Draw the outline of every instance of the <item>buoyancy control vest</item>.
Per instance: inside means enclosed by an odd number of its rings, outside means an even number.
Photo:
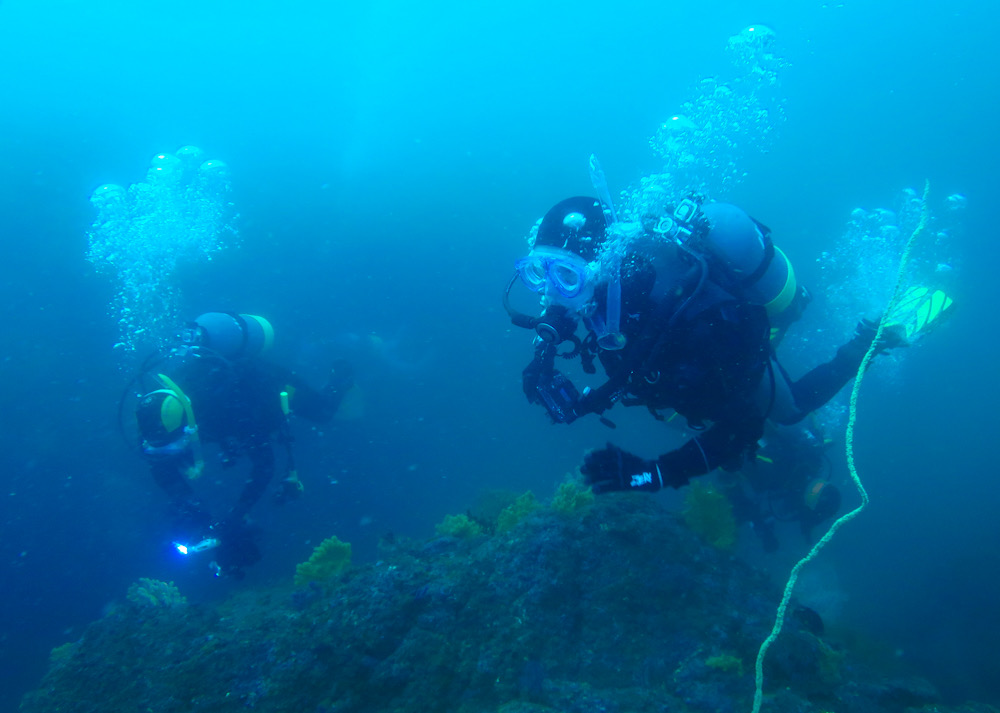
[[[659,226],[635,242],[622,267],[623,297],[622,325],[629,343],[620,353],[598,350],[588,339],[610,380],[585,396],[578,412],[602,412],[619,399],[656,409],[671,407],[688,415],[693,421],[716,418],[718,409],[736,395],[752,392],[766,370],[769,356],[769,312],[785,303],[785,295],[795,293],[794,273],[786,258],[770,242],[769,231],[733,205],[697,213],[683,227],[674,222],[672,235]],[[707,216],[723,216],[716,225]]]

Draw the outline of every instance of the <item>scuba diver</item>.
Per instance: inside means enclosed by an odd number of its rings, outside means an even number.
[[[777,522],[796,522],[807,542],[812,542],[814,528],[837,515],[842,499],[840,491],[831,481],[833,465],[827,452],[832,442],[824,436],[816,418],[801,420],[801,411],[786,408],[783,414],[779,411],[767,421],[757,452],[738,473],[724,473],[720,480],[738,522],[747,522],[759,538],[766,553],[776,551],[779,545],[775,532]],[[942,291],[914,285],[903,294],[886,318],[890,331],[883,344],[909,345],[927,333],[952,307],[952,300]],[[849,381],[856,372],[857,346],[863,345],[863,340],[840,350],[834,360],[818,368],[795,386],[802,392],[804,386],[812,391],[802,400],[820,401],[828,391],[821,383],[835,384],[846,374]],[[787,374],[774,359],[774,365],[781,370],[782,384],[791,383]],[[875,329],[870,323],[864,322],[858,327],[861,333]],[[777,339],[772,338],[772,348],[777,347]]]
[[[776,551],[779,545],[775,530],[778,523],[796,522],[807,541],[811,541],[813,529],[836,514],[841,505],[841,494],[830,478],[833,467],[827,451],[832,442],[822,437],[817,425],[803,422],[791,425],[782,425],[768,421],[756,453],[738,473],[723,473],[720,484],[732,507],[737,523],[747,523],[759,538],[766,553]]]
[[[504,294],[504,305],[514,325],[535,330],[534,357],[522,373],[524,392],[529,402],[542,405],[555,423],[570,423],[592,412],[613,428],[604,414],[616,403],[645,406],[658,420],[668,408],[680,414],[697,434],[680,447],[649,460],[612,445],[587,453],[580,471],[596,493],[628,490],[653,492],[665,487],[681,488],[693,478],[719,469],[738,470],[756,450],[767,421],[793,425],[833,397],[856,373],[875,336],[876,325],[865,320],[833,359],[794,381],[776,359],[773,346],[809,301],[809,294],[797,284],[791,264],[771,240],[769,229],[734,204],[708,203],[693,194],[660,215],[646,215],[637,223],[618,223],[602,176],[594,181],[602,198],[571,197],[553,206],[535,227],[529,255],[520,259]],[[579,359],[583,372],[594,375],[598,361],[608,378],[603,385],[579,391],[555,366],[556,359]],[[536,317],[515,310],[508,295],[518,280],[541,297],[542,313]],[[900,323],[884,330],[878,352],[906,345],[911,329]],[[951,305],[949,300],[924,321],[931,323]],[[576,335],[582,322],[585,336]]]
[[[295,374],[259,358],[274,342],[273,326],[265,319],[255,315],[212,312],[201,315],[183,330],[178,343],[149,357],[129,387],[138,386],[136,413],[141,451],[157,484],[169,495],[175,548],[184,555],[213,549],[215,575],[242,576],[244,568],[260,560],[256,531],[246,522],[247,515],[264,493],[276,472],[275,445],[285,450],[284,473],[274,499],[279,503],[298,496],[303,488],[295,470],[289,421],[291,412],[319,423],[331,420],[354,379],[348,362],[336,361],[328,384],[320,390],[313,389]],[[251,469],[236,503],[221,518],[214,517],[195,493],[192,482],[202,476],[206,466],[204,445],[216,444],[222,469],[234,466],[242,455],[248,457]]]

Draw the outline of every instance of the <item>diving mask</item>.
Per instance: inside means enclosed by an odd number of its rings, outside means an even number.
[[[580,296],[588,285],[591,271],[588,263],[581,257],[564,250],[556,249],[536,248],[529,255],[518,260],[515,266],[522,281],[530,290],[554,297],[558,295],[566,299],[572,299]]]

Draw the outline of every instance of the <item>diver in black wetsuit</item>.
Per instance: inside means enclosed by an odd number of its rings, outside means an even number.
[[[755,457],[748,460],[738,473],[726,473],[719,480],[731,504],[737,522],[746,523],[754,530],[766,552],[777,551],[779,544],[775,530],[778,523],[797,523],[807,541],[812,540],[814,528],[833,517],[841,506],[841,493],[830,480],[832,465],[827,452],[830,442],[823,438],[817,426],[804,422],[783,426],[769,421]]]
[[[275,496],[278,503],[297,496],[302,489],[292,456],[288,417],[291,412],[313,421],[324,422],[332,418],[353,381],[349,364],[337,361],[328,384],[321,390],[313,389],[295,374],[259,358],[274,340],[271,325],[259,316],[206,312],[184,331],[180,343],[148,360],[137,379],[140,388],[149,390],[139,397],[136,409],[142,451],[156,482],[171,499],[175,546],[183,553],[213,548],[217,574],[241,575],[243,569],[260,559],[254,530],[246,524],[246,516],[262,496],[276,472],[275,445],[285,449],[285,472]],[[235,505],[221,518],[214,518],[196,496],[191,482],[201,476],[205,467],[203,448],[204,443],[218,444],[222,468],[234,466],[240,456],[248,456],[251,471]]]
[[[644,406],[659,418],[663,409],[677,410],[699,434],[678,448],[649,461],[611,444],[587,454],[580,472],[597,493],[619,490],[657,491],[663,487],[681,488],[692,478],[718,469],[737,470],[756,449],[767,420],[793,424],[834,396],[856,372],[876,332],[864,322],[853,340],[839,350],[834,359],[794,382],[775,360],[772,344],[802,310],[809,295],[796,284],[790,262],[771,241],[769,230],[736,206],[687,198],[665,215],[644,217],[641,223],[618,224],[608,201],[576,196],[554,206],[539,222],[530,254],[517,262],[517,272],[508,285],[504,303],[515,325],[536,330],[534,357],[523,373],[523,388],[529,402],[542,404],[555,422],[568,423],[591,412],[601,415],[617,402]],[[602,386],[581,392],[554,367],[556,358],[580,358],[584,372],[595,373],[598,360],[608,378]],[[506,296],[519,277],[528,288],[541,294],[543,311],[537,318],[513,310]],[[891,331],[886,333],[881,349],[902,345],[903,339]],[[576,334],[581,321],[587,334],[582,339]]]

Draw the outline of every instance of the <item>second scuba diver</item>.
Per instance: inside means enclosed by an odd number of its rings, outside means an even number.
[[[211,312],[200,316],[184,330],[178,343],[148,359],[134,383],[140,390],[135,411],[141,440],[140,449],[157,484],[170,498],[174,546],[184,554],[212,549],[216,575],[240,575],[260,558],[257,535],[245,518],[264,493],[276,473],[276,446],[284,451],[284,476],[274,497],[280,502],[298,495],[303,487],[297,476],[291,447],[292,439],[288,422],[291,412],[316,422],[330,421],[353,382],[351,367],[345,362],[336,362],[327,385],[317,391],[293,373],[259,358],[273,343],[273,328],[266,319],[254,315]],[[213,515],[192,486],[206,468],[204,444],[217,445],[218,461],[222,468],[234,466],[242,455],[250,460],[250,471],[236,503],[224,513]]]

